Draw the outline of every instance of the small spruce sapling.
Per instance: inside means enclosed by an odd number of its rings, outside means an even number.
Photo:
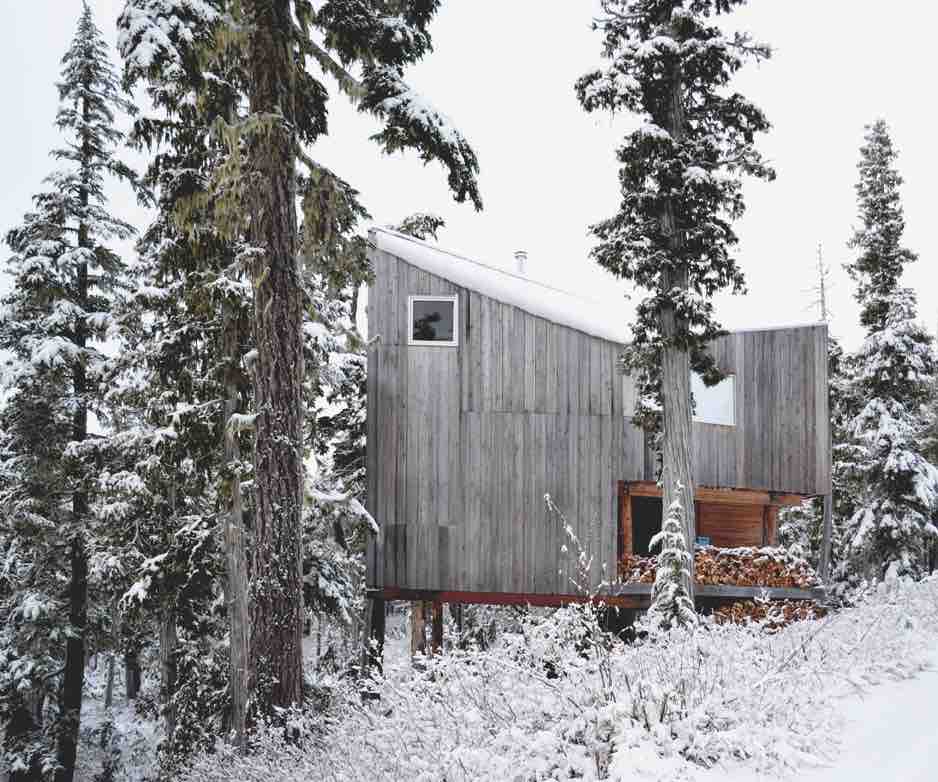
[[[697,617],[693,602],[685,585],[690,576],[691,555],[688,550],[685,534],[684,508],[680,498],[685,490],[681,483],[677,483],[675,498],[670,505],[661,529],[650,541],[650,549],[660,548],[657,558],[656,577],[652,594],[652,603],[649,613],[655,623],[666,629],[676,626],[686,627],[696,625]]]

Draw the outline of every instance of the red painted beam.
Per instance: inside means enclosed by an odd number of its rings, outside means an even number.
[[[486,604],[499,605],[526,605],[540,607],[558,607],[569,604],[591,601],[621,608],[641,608],[647,606],[648,599],[637,595],[615,596],[596,596],[592,598],[575,595],[551,595],[524,593],[416,590],[393,587],[369,590],[369,597],[376,597],[388,601],[426,601],[444,603]]]

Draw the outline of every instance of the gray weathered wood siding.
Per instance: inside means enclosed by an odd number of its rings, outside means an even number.
[[[369,552],[368,585],[418,589],[552,594],[574,592],[575,554],[557,519],[549,517],[542,497],[549,493],[583,545],[593,556],[592,578],[595,582],[604,566],[613,575],[617,556],[617,480],[642,480],[646,467],[644,436],[629,418],[634,393],[629,380],[615,373],[619,345],[546,320],[435,276],[380,250],[370,252],[376,277],[368,295],[369,336],[375,340],[368,354],[368,503],[382,530]],[[725,427],[698,426],[698,453],[709,458],[701,462],[701,482],[747,479],[777,474],[783,482],[795,471],[807,480],[807,466],[798,458],[758,461],[758,473],[746,467],[746,454],[760,449],[756,440]],[[408,346],[408,295],[458,295],[458,347]],[[736,412],[755,421],[782,398],[759,391],[765,378],[753,369],[752,389]],[[720,363],[741,374],[749,344],[733,335],[716,346]],[[804,383],[784,385],[784,400],[801,403]],[[796,428],[802,441],[819,436],[817,421]],[[816,494],[814,481],[784,486],[786,491]],[[816,341],[796,341],[805,356],[816,349]],[[784,366],[793,368],[802,355],[791,353]]]
[[[715,341],[712,351],[720,370],[735,377],[736,394],[734,427],[694,423],[694,463],[696,483],[707,486],[760,489],[778,492],[809,495],[824,494],[830,491],[830,476],[827,345],[827,329],[825,324],[799,327],[734,332]]]

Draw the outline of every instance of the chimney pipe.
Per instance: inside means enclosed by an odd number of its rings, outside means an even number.
[[[514,255],[516,266],[516,272],[521,275],[525,275],[525,269],[528,255],[526,250],[515,250]]]

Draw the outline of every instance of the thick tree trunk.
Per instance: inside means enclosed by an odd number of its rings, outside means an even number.
[[[75,533],[70,548],[69,621],[74,633],[66,642],[66,658],[60,697],[60,709],[57,748],[57,768],[55,774],[55,782],[72,782],[75,768],[84,682],[85,650],[84,636],[87,618],[87,558],[81,533]],[[76,493],[73,502],[74,513],[79,518],[84,518],[87,512],[86,498],[83,493]]]
[[[386,605],[383,598],[371,598],[368,602],[368,612],[367,623],[364,629],[365,648],[363,669],[366,673],[371,670],[375,670],[380,674],[383,670],[383,660],[386,624]]]
[[[254,705],[261,712],[302,702],[302,594],[301,557],[303,378],[302,301],[297,252],[297,227],[295,177],[295,66],[290,38],[293,23],[290,0],[252,0],[246,4],[250,17],[250,110],[271,125],[250,139],[251,171],[256,177],[251,217],[251,242],[264,249],[253,264],[255,336],[257,353],[255,369],[256,436],[255,457],[256,512],[253,533],[253,564],[251,578],[251,670]]]
[[[685,511],[687,544],[689,551],[693,554],[696,535],[692,451],[692,411],[690,381],[690,357],[687,350],[674,344],[675,337],[686,329],[687,325],[673,309],[664,309],[660,316],[660,331],[664,346],[661,357],[663,489],[662,524],[667,516],[669,505],[677,498],[677,485],[684,487],[680,499]],[[662,229],[669,238],[669,251],[675,267],[662,270],[662,292],[674,289],[688,290],[688,274],[679,258],[684,246],[684,236],[673,203],[669,200],[662,215]],[[683,139],[684,109],[682,99],[682,72],[679,64],[674,67],[671,80],[671,102],[668,113],[668,131],[677,144]],[[685,581],[692,600],[694,595],[693,556],[690,567],[690,578]]]
[[[105,709],[110,710],[113,705],[114,688],[116,669],[116,660],[120,643],[120,617],[117,597],[115,596],[112,603],[111,616],[111,649],[108,655],[105,697]]]
[[[444,628],[443,615],[443,603],[436,601],[432,603],[431,634],[431,653],[435,655],[443,652],[443,632]]]
[[[176,725],[176,711],[173,700],[177,685],[177,667],[175,654],[178,641],[175,610],[172,605],[167,604],[161,607],[159,631],[160,694],[161,705],[163,714],[165,735],[168,742],[172,743]]]
[[[426,628],[431,610],[431,604],[424,601],[416,601],[412,603],[411,612],[411,654],[412,658],[418,655],[426,653]]]
[[[125,680],[125,694],[128,700],[132,700],[136,699],[139,693],[142,678],[140,664],[137,650],[133,649],[126,652],[124,656]]]
[[[226,380],[226,401],[223,431],[225,463],[229,486],[228,507],[226,515],[225,542],[228,577],[228,612],[230,643],[230,667],[231,717],[236,746],[243,749],[249,696],[249,655],[250,623],[248,603],[248,573],[245,550],[243,506],[241,489],[240,452],[237,433],[227,431],[227,424],[232,415],[239,412],[239,394],[235,368],[240,360],[240,350],[236,318],[228,312],[224,327],[224,355],[229,364]]]
[[[113,698],[116,667],[116,651],[112,650],[108,657],[106,679],[105,700],[104,704],[106,710],[110,710],[113,705]]]

